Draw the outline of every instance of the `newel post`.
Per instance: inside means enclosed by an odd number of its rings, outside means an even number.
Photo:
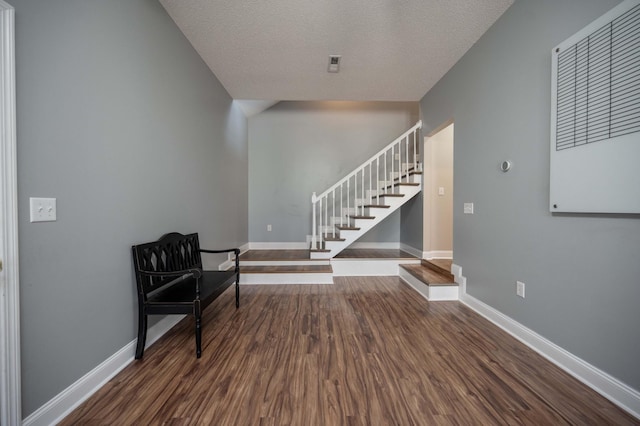
[[[317,249],[316,240],[316,207],[317,197],[315,192],[313,192],[312,195],[311,199],[312,203],[312,243],[311,245],[312,249]]]

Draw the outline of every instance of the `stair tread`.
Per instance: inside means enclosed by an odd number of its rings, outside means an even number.
[[[261,273],[266,274],[289,273],[332,273],[333,271],[331,265],[278,265],[256,266],[244,266],[240,265],[240,274],[256,274]]]
[[[451,259],[422,259],[421,264],[424,266],[444,275],[450,275],[453,281],[453,275],[451,275],[451,268],[452,263]]]
[[[458,284],[453,281],[453,277],[450,273],[449,276],[437,272],[421,264],[411,264],[409,265],[399,265],[399,266],[424,283],[433,286],[458,286]]]
[[[404,194],[388,193],[384,193],[386,194],[380,194],[380,197],[404,197]]]
[[[269,250],[265,249],[259,250],[253,249],[241,254],[239,258],[240,262],[247,261],[292,261],[309,260],[309,249],[279,250]]]
[[[363,206],[366,208],[390,208],[390,206],[388,205],[372,204],[371,204]]]
[[[357,231],[361,229],[359,227],[343,226],[336,226],[336,229],[341,230],[352,230]]]
[[[349,218],[354,219],[375,219],[375,217],[373,216],[354,215],[353,215],[350,215]]]
[[[346,239],[338,237],[324,237],[323,240],[326,241],[346,241]]]

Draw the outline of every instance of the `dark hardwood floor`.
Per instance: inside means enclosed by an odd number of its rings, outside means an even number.
[[[67,417],[61,424],[147,425],[151,424],[196,425],[486,425],[639,424],[636,420],[458,302],[428,302],[396,277],[337,277],[334,285],[291,285],[241,286],[241,309],[235,310],[232,289],[219,297],[207,311],[204,319],[202,359],[195,359],[192,320],[187,318],[148,349],[142,361],[135,361]]]

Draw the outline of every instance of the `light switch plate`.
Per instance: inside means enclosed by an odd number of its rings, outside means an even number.
[[[443,187],[439,187],[438,190],[438,195],[440,196],[444,196],[445,194],[445,188]]]
[[[30,200],[30,222],[43,222],[56,221],[57,219],[56,198],[35,198],[31,197]]]
[[[474,203],[464,203],[464,214],[474,214]]]

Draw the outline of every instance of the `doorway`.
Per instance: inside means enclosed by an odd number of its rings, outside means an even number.
[[[0,424],[6,425],[21,424],[21,403],[19,317],[17,204],[17,189],[15,105],[15,65],[14,8],[4,1],[0,0],[0,263]]]
[[[454,135],[454,125],[452,122],[432,134],[424,138],[424,176],[423,255],[423,259],[453,259],[453,177],[454,157],[453,153]]]

